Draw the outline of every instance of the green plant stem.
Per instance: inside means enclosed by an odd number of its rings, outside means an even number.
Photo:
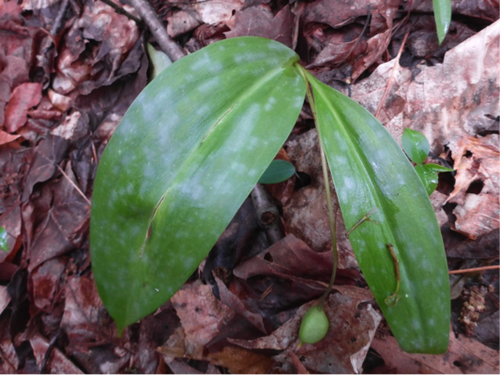
[[[320,300],[319,306],[322,306],[326,298],[330,293],[334,284],[338,263],[338,254],[336,238],[336,227],[329,181],[329,176],[326,156],[322,142],[323,138],[319,127],[318,126],[316,107],[312,91],[303,68],[298,63],[296,65],[306,82],[306,92],[313,116],[314,122],[318,133],[322,167],[325,190],[327,198],[327,204],[332,242],[333,258],[333,268],[331,278],[328,286]]]

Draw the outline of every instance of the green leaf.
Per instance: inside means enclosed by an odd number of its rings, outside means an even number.
[[[165,69],[172,64],[171,60],[166,54],[161,51],[156,50],[151,44],[147,43],[147,52],[150,59],[150,64],[151,72],[150,74],[151,80],[155,78]]]
[[[402,349],[408,352],[425,353],[443,353],[447,350],[450,319],[450,292],[445,252],[439,227],[431,203],[414,169],[395,141],[380,123],[367,111],[355,102],[320,82],[306,72],[307,79],[311,84],[316,105],[319,135],[325,150],[347,230],[354,227],[364,216],[372,212],[369,218],[351,232],[349,238],[361,269],[374,295]],[[400,274],[400,287],[397,291],[396,267]],[[390,248],[393,248],[397,261],[392,258]],[[385,301],[387,297],[393,306],[388,306]]]
[[[8,247],[7,238],[7,232],[5,228],[4,227],[0,227],[0,250],[7,252],[9,251]]]
[[[271,163],[259,180],[258,182],[262,184],[274,184],[279,183],[285,181],[294,175],[295,171],[295,167],[289,161],[276,159],[271,162]]]
[[[91,219],[91,255],[93,271],[97,287],[104,304],[120,330],[153,312],[173,295],[197,268],[273,159],[291,131],[302,107],[305,94],[305,83],[293,64],[300,59],[294,52],[281,44],[264,38],[246,37],[225,40],[211,45],[174,63],[149,84],[130,107],[102,155],[95,180]]]
[[[450,172],[454,170],[437,164],[428,163],[430,164],[419,164],[414,167],[421,180],[424,186],[426,191],[429,196],[434,192],[438,184],[438,172]]]
[[[426,191],[429,196],[434,192],[438,184],[438,173],[430,169],[426,168],[426,165],[419,164],[414,167],[420,179],[423,184]]]
[[[451,16],[452,12],[451,7],[451,0],[433,0],[433,5],[436,27],[438,36],[439,44],[441,44],[446,36],[451,22]]]
[[[431,171],[440,172],[451,172],[455,171],[451,168],[445,167],[438,164],[428,163],[424,165],[425,168]]]
[[[410,159],[417,164],[423,163],[427,157],[430,151],[430,145],[426,137],[421,133],[417,131],[407,128],[405,128],[403,133],[402,140],[402,145],[404,150]]]

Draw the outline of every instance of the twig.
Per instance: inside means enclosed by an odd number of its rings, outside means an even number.
[[[469,269],[465,269],[455,270],[449,271],[449,274],[453,274],[470,273],[482,271],[486,270],[499,269],[500,269],[500,265],[496,265],[494,266],[489,266],[474,268]]]
[[[130,13],[126,11],[123,7],[118,6],[117,4],[110,0],[101,0],[101,1],[109,6],[114,9],[116,13],[123,15],[137,23],[140,26],[144,25],[143,24],[142,20],[136,17]]]
[[[179,45],[169,37],[162,23],[149,3],[145,0],[125,0],[134,7],[144,21],[153,36],[163,52],[169,57],[172,62],[174,62],[180,59],[186,55],[185,53]]]
[[[90,206],[91,204],[90,200],[83,194],[83,193],[79,188],[69,177],[60,166],[56,164],[57,169],[63,174],[63,175],[77,191],[84,199]]]
[[[392,82],[394,78],[396,70],[397,71],[398,70],[400,57],[404,48],[406,41],[410,31],[410,26],[409,26],[402,43],[397,56],[396,57],[392,71],[388,82],[382,98],[375,115],[376,118],[378,118],[381,110],[385,102],[390,89],[392,86]]]
[[[391,71],[391,76],[386,87],[385,91],[378,108],[374,117],[378,118],[381,110],[386,100],[389,90],[392,85],[392,81],[396,70],[399,65],[399,60],[405,45],[406,41],[411,29],[411,22],[408,26],[408,30],[404,38],[395,61],[392,72]],[[395,29],[396,30],[407,20],[408,20],[410,16],[413,3],[413,0],[410,0],[407,14],[401,22]]]

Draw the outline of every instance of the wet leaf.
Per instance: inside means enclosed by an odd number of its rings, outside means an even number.
[[[274,184],[279,183],[285,181],[294,175],[295,171],[295,167],[289,161],[277,159],[273,160],[259,180],[259,183],[266,184]]]
[[[410,159],[415,163],[420,164],[424,162],[428,155],[430,151],[430,145],[426,137],[421,133],[412,129],[406,128],[403,133],[402,140],[402,145],[404,150]]]
[[[163,72],[142,92],[129,109],[103,154],[95,180],[91,224],[91,252],[93,271],[100,295],[107,309],[121,329],[154,311],[175,293],[201,262],[274,157],[290,132],[300,112],[305,94],[305,84],[293,65],[299,59],[295,53],[279,43],[261,38],[233,38],[216,43],[175,63]]]
[[[426,168],[426,165],[419,164],[414,167],[419,177],[423,184],[426,191],[429,196],[433,193],[437,186],[438,182],[438,173],[430,169]]]
[[[437,164],[428,163],[430,164],[419,164],[414,167],[421,180],[425,188],[428,195],[430,196],[435,190],[438,184],[438,172],[449,172],[454,170]]]
[[[372,210],[376,209],[369,219],[363,222],[351,233],[349,238],[361,269],[400,346],[407,352],[443,353],[447,349],[450,315],[449,285],[446,259],[441,235],[432,206],[414,169],[391,136],[371,114],[356,103],[306,73],[312,87],[316,104],[319,134],[325,149],[346,226],[349,230]],[[388,247],[391,243],[398,260],[401,284],[399,291],[400,299],[396,305],[389,307],[383,300],[395,292],[397,282],[394,262]]]

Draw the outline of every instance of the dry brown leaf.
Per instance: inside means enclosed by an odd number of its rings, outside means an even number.
[[[203,285],[199,281],[184,285],[171,299],[174,307],[180,319],[185,336],[186,351],[185,355],[195,358],[202,358],[205,346],[224,329],[225,325],[231,320],[235,313],[228,307],[215,298],[209,285]]]
[[[304,241],[314,250],[320,252],[331,251],[331,236],[321,164],[317,131],[313,129],[309,131],[291,139],[286,143],[288,156],[298,170],[308,174],[311,178],[311,184],[304,187],[294,192],[283,209],[283,215],[287,228],[287,232],[292,234]],[[333,208],[336,213],[337,241],[339,252],[339,268],[358,268],[357,262],[347,237],[341,214],[335,197],[333,201]],[[329,186],[333,190],[333,183]]]
[[[242,348],[225,345],[221,347],[217,345],[208,349],[207,345],[226,331],[228,323],[235,317],[235,312],[215,298],[209,285],[204,285],[199,281],[186,285],[171,298],[181,322],[181,326],[158,351],[163,355],[167,363],[171,363],[177,357],[181,357],[206,361],[216,365],[227,367],[231,373],[265,373],[273,361],[268,357]],[[175,363],[173,367],[178,367]]]
[[[495,373],[499,373],[499,360],[498,351],[491,349],[476,341],[462,336],[457,339],[452,331],[450,334],[450,344],[447,352],[443,355],[433,355],[411,354],[405,352],[401,350],[394,337],[390,336],[384,340],[377,338],[374,339],[371,346],[375,349],[384,360],[386,365],[395,369],[396,373],[411,373],[458,374],[467,373],[472,374]]]
[[[276,40],[290,48],[294,48],[296,41],[296,16],[290,11],[289,4],[284,7],[274,16],[272,12],[268,6],[262,5],[257,7],[250,7],[236,13],[235,25],[231,31],[225,33],[226,37],[230,38],[244,36],[258,36]]]
[[[467,136],[462,138],[458,141],[453,157],[455,161],[454,168],[457,172],[455,187],[446,202],[457,205],[453,211],[457,221],[451,223],[452,229],[465,235],[472,239],[475,239],[494,230],[499,228],[500,208],[499,198],[500,166],[500,154],[498,146],[498,135],[490,135],[478,138]]]
[[[83,372],[72,362],[56,347],[53,347],[44,369],[44,373],[55,374],[83,374]],[[37,333],[29,340],[35,357],[36,362],[39,368],[41,368],[49,346],[49,342],[44,337]]]
[[[42,97],[42,84],[38,83],[22,83],[14,89],[10,98],[5,108],[5,129],[10,133],[14,133],[26,123],[28,110],[37,105],[40,101]]]
[[[278,361],[291,360],[287,353],[293,350],[300,359],[305,368],[314,373],[361,373],[363,362],[380,321],[381,317],[370,304],[360,307],[361,303],[372,300],[373,296],[368,290],[347,286],[333,287],[339,292],[329,296],[325,305],[325,311],[330,321],[330,328],[326,337],[321,341],[313,345],[305,344],[299,348],[298,332],[302,317],[314,301],[309,302],[298,309],[294,317],[288,321],[275,331],[271,335],[253,340],[228,339],[233,343],[248,349],[261,349],[284,350],[286,351],[274,359]]]

